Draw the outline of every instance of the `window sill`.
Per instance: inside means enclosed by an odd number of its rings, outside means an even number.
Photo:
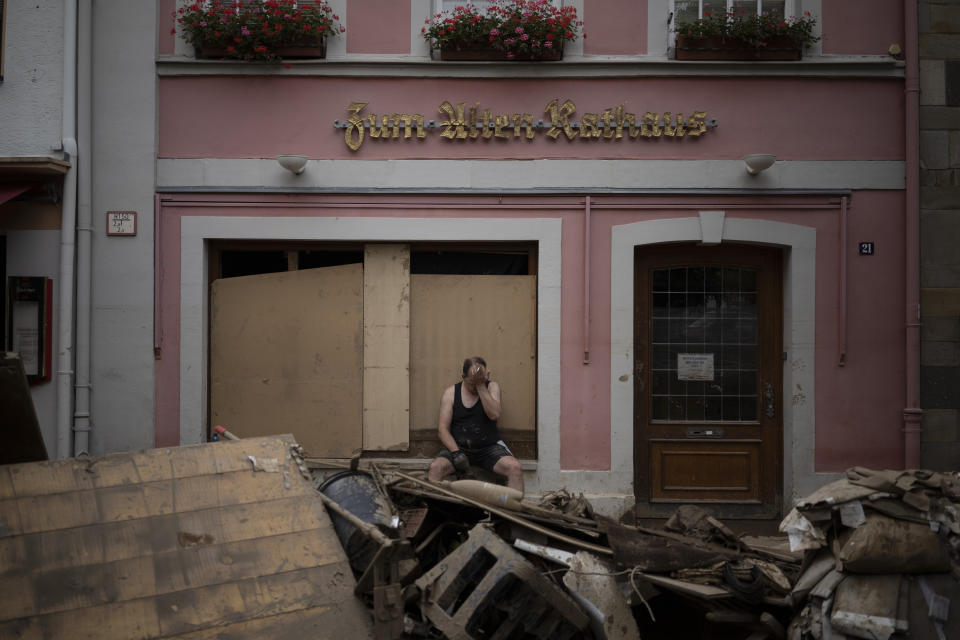
[[[266,75],[289,76],[408,77],[502,78],[507,77],[565,78],[710,76],[714,75],[756,77],[847,77],[904,78],[904,63],[885,56],[810,56],[798,61],[681,61],[653,56],[565,56],[563,61],[541,62],[482,62],[434,61],[425,56],[412,56],[329,58],[322,60],[291,60],[286,65],[215,60],[198,60],[192,57],[165,55],[156,58],[158,76],[195,76],[212,75],[261,76]]]

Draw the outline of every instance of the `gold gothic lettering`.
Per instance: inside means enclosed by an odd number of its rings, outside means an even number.
[[[550,119],[535,121],[532,113],[497,113],[478,102],[472,104],[443,101],[437,109],[443,119],[428,122],[422,114],[397,113],[385,114],[363,113],[369,103],[359,101],[348,103],[346,122],[335,121],[334,126],[344,129],[344,140],[349,150],[358,151],[367,137],[376,141],[425,139],[429,129],[439,129],[441,138],[452,141],[497,139],[534,140],[540,130],[549,140],[557,141],[562,133],[568,139],[617,141],[627,138],[633,140],[638,139],[700,137],[716,122],[708,119],[706,111],[695,110],[688,117],[681,112],[646,112],[638,119],[634,113],[626,111],[626,101],[598,112],[585,112],[576,121],[577,105],[571,100],[552,99],[544,106],[544,113]]]

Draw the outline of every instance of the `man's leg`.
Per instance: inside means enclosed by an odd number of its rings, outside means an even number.
[[[520,462],[513,456],[507,455],[498,459],[493,468],[493,471],[507,477],[507,486],[522,492],[524,491],[523,471]]]
[[[455,470],[453,464],[445,457],[439,456],[431,462],[428,471],[428,479],[432,482],[438,482],[454,473]]]

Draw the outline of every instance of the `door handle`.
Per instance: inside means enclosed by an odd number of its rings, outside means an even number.
[[[773,386],[770,382],[766,382],[763,396],[764,398],[764,411],[767,418],[772,419],[776,417],[776,395]]]

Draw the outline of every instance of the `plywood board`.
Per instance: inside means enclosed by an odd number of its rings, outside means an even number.
[[[409,440],[410,278],[410,254],[408,245],[386,244],[367,244],[364,251],[364,299],[363,398],[363,450],[384,450],[407,451]]]
[[[8,464],[46,460],[47,454],[35,410],[33,400],[20,356],[15,353],[0,352],[0,405],[3,409],[4,416],[0,430],[5,444],[0,449],[0,464]]]
[[[19,482],[0,503],[0,523],[27,523],[0,530],[0,632],[0,637],[31,638],[64,637],[102,640],[140,638],[215,638],[228,629],[231,638],[278,637],[306,624],[318,638],[371,638],[370,614],[353,593],[354,583],[347,559],[312,484],[288,456],[293,438],[282,436],[165,449],[161,457],[154,452],[120,453],[96,458],[15,465],[3,468]],[[167,474],[151,473],[145,482],[132,477],[118,482],[117,469],[149,468],[143,461],[167,460]],[[250,456],[278,459],[279,472],[254,472]],[[53,493],[44,479],[46,469],[62,489]],[[72,501],[90,510],[86,517],[67,507]],[[207,471],[191,475],[188,462],[194,460]],[[219,473],[217,466],[234,470]]]
[[[502,416],[497,425],[502,429],[536,431],[536,276],[453,275],[415,275],[411,277],[411,396],[410,429],[436,429],[440,397],[446,387],[459,381],[464,357],[482,356],[502,389]]]
[[[312,457],[349,457],[362,447],[363,265],[348,265],[216,280],[212,286],[211,317],[211,421],[242,437],[291,432]]]

